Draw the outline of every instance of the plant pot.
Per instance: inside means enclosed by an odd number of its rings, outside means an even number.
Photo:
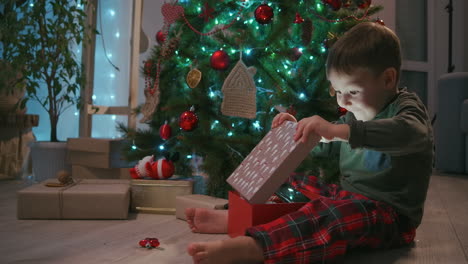
[[[48,142],[43,141],[39,142],[33,142],[31,145],[31,151],[33,171],[33,181],[40,182],[50,178],[55,178],[58,171],[65,170],[71,173],[71,167],[66,161],[67,146],[66,142]]]
[[[26,109],[18,109],[18,103],[23,99],[25,94],[25,89],[19,90],[20,89],[9,92],[10,91],[0,91],[0,114],[6,114],[13,113],[24,114],[26,111]]]

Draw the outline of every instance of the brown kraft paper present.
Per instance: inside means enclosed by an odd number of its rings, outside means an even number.
[[[137,180],[135,179],[131,181],[131,210],[142,213],[167,214],[176,214],[176,197],[179,196],[192,194],[193,190],[193,180]]]
[[[72,165],[72,177],[75,179],[126,179],[130,180],[131,178],[129,170],[131,168],[108,168],[110,169],[102,168],[98,168],[88,167],[80,165]]]
[[[124,159],[121,154],[121,150],[125,140],[119,139],[93,138],[85,138],[69,138],[67,141],[67,160],[72,165],[79,165],[96,168],[128,168],[133,166],[126,161]]]
[[[33,185],[17,192],[17,215],[18,219],[126,219],[128,215],[130,199],[130,186],[128,180],[98,180],[90,179],[76,180],[75,183],[62,187],[49,187],[44,184],[49,183],[58,183],[58,180],[50,179],[38,184]]]

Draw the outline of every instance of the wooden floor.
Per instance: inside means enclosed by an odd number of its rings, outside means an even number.
[[[185,252],[186,246],[193,241],[207,241],[227,238],[227,235],[204,235],[191,233],[184,221],[176,220],[174,216],[147,214],[131,214],[128,220],[103,221],[51,220],[16,220],[16,191],[28,185],[18,181],[0,181],[0,263],[159,263],[174,263],[178,264],[191,263],[191,259]],[[460,176],[436,174],[432,177],[428,195],[423,222],[418,230],[416,240],[413,247],[386,251],[362,252],[352,252],[346,259],[346,264],[369,263],[388,264],[392,263],[405,264],[413,263],[428,264],[455,264],[468,263],[468,176]],[[161,243],[161,249],[147,250],[138,246],[138,241],[146,237],[157,237]]]

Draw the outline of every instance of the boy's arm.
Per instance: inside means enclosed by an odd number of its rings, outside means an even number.
[[[424,107],[419,105],[415,102],[405,102],[400,105],[396,115],[394,117],[376,120],[366,121],[366,122],[354,120],[349,123],[350,132],[349,137],[349,142],[352,148],[363,148],[363,147],[393,155],[403,155],[422,151],[432,147],[432,138],[431,125]]]

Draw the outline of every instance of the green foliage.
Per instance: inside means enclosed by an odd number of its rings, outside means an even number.
[[[329,84],[326,78],[325,67],[328,46],[333,40],[359,21],[345,17],[352,15],[363,17],[365,11],[353,6],[336,12],[323,5],[321,0],[311,1],[287,1],[267,2],[274,10],[274,18],[272,24],[262,25],[256,22],[253,13],[261,2],[253,1],[236,1],[192,0],[178,4],[184,7],[186,18],[194,28],[205,33],[233,23],[231,27],[209,36],[201,36],[190,29],[182,18],[171,26],[166,42],[177,39],[178,43],[176,50],[172,56],[161,57],[161,50],[165,46],[157,45],[153,48],[151,58],[155,66],[159,60],[162,66],[160,77],[160,103],[153,117],[149,131],[127,131],[127,137],[135,142],[136,150],[128,146],[127,157],[131,160],[141,159],[149,153],[161,156],[159,146],[164,144],[165,150],[182,153],[181,159],[176,165],[176,174],[191,175],[189,154],[195,153],[203,157],[203,170],[210,176],[207,188],[209,195],[225,197],[229,186],[225,183],[226,179],[270,129],[271,120],[278,112],[278,105],[296,112],[297,119],[318,114],[328,120],[336,120],[338,116],[336,100],[329,95]],[[241,56],[246,65],[256,67],[257,72],[254,78],[257,89],[257,117],[252,120],[222,115],[220,109],[223,98],[221,88],[225,79]],[[338,173],[336,159],[326,161],[308,158],[298,170],[307,171],[318,174],[326,167],[324,174],[329,182],[336,181]],[[178,118],[181,113],[188,110],[193,105],[199,120],[198,128],[191,132],[179,131]],[[219,49],[226,51],[230,57],[230,67],[224,71],[215,70],[210,65],[210,56]],[[197,68],[204,74],[200,83],[195,89],[188,88],[185,79],[192,66]],[[158,129],[167,119],[174,132],[173,137],[166,142],[158,138]],[[214,18],[206,22],[200,16],[206,3],[214,9]],[[150,83],[154,82],[157,67],[152,67],[150,72],[142,71]],[[304,19],[308,19],[312,23],[293,24],[297,11]],[[293,48],[301,49],[302,53],[299,59],[292,56],[294,52]],[[369,15],[378,11],[380,7],[371,7],[368,11]],[[236,15],[242,5],[246,5],[238,19]],[[325,21],[346,18],[344,22]],[[308,33],[311,40],[307,41]]]
[[[85,33],[85,21],[86,15],[82,8],[86,3],[80,0],[73,1],[65,0],[25,1],[1,0],[3,5],[8,7],[8,12],[4,12],[0,28],[2,44],[2,59],[11,63],[14,67],[22,72],[25,80],[28,97],[38,102],[48,112],[51,126],[51,141],[57,141],[57,124],[60,116],[67,108],[80,103],[80,88],[85,79],[79,57],[77,59],[75,53],[82,41],[88,39]],[[42,91],[44,87],[46,91],[45,96]]]

